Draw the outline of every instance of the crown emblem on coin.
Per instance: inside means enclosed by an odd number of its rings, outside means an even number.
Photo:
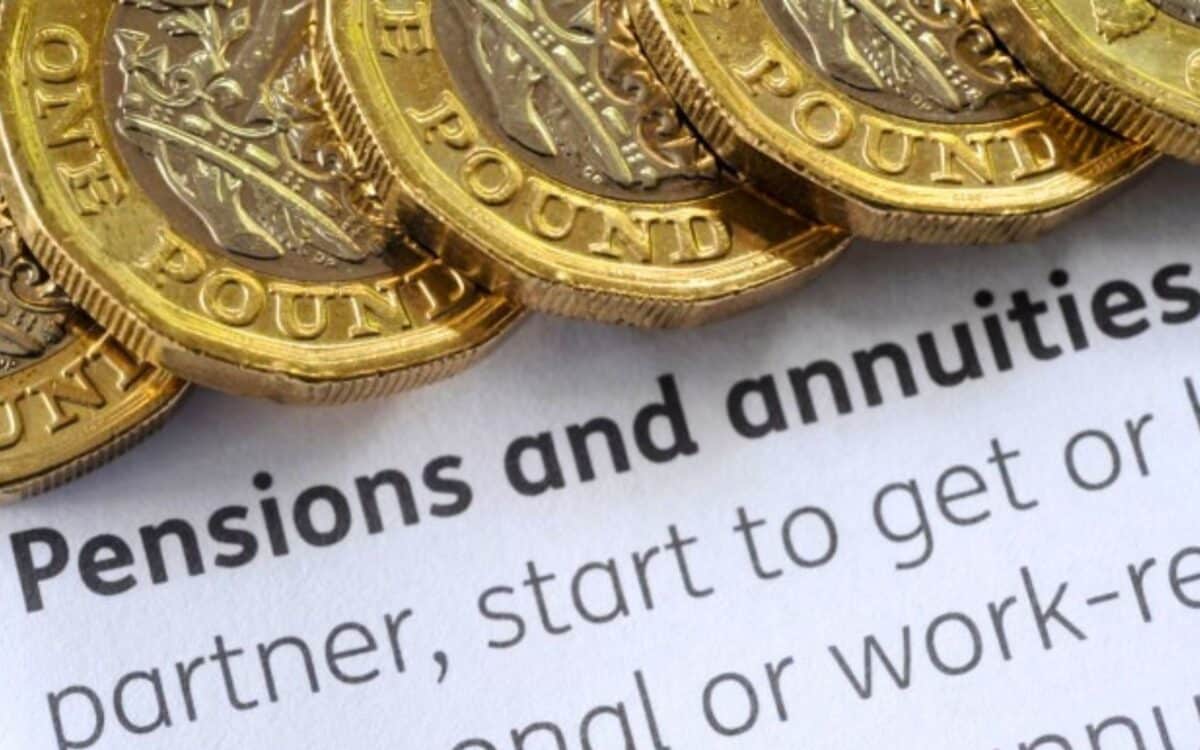
[[[65,295],[32,260],[24,251],[15,227],[9,218],[6,201],[0,197],[0,354],[21,357],[38,356],[64,338],[66,322],[71,306]]]
[[[160,15],[155,35],[131,28],[118,29],[116,38],[124,82],[119,108],[118,130],[150,158],[173,193],[198,215],[217,243],[232,253],[256,259],[274,259],[293,254],[323,266],[360,262],[384,248],[384,233],[363,214],[373,196],[356,176],[349,150],[334,137],[314,85],[309,47],[304,46],[282,59],[262,51],[276,49],[280,39],[305,39],[304,28],[309,22],[311,0],[264,0],[255,4],[258,14],[237,0],[119,0],[123,4]]]
[[[684,123],[671,99],[637,48],[624,2],[609,0],[560,3],[554,17],[544,3],[521,0],[450,0],[470,34],[469,54],[497,111],[498,123],[506,134],[537,154],[577,161],[586,179],[593,184],[611,183],[626,188],[650,189],[671,178],[708,179],[716,177],[716,162]]]
[[[868,91],[887,91],[903,98],[922,109],[955,112],[979,109],[1001,94],[1035,90],[1033,82],[997,44],[993,36],[964,0],[784,0],[785,8],[809,42],[822,69],[846,85]]]

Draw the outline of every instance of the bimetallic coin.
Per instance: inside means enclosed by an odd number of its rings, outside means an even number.
[[[1000,37],[1025,63],[1042,84],[1069,105],[1115,131],[1189,161],[1200,163],[1200,3],[1195,0],[981,0],[981,9]]]
[[[7,502],[54,487],[116,457],[157,428],[186,391],[186,383],[140,361],[74,308],[61,289],[48,279],[20,241],[4,201],[0,197],[0,502]]]
[[[777,195],[864,236],[886,240],[992,242],[1027,238],[1052,227],[1153,160],[1153,153],[1089,125],[1043,95],[1020,65],[1002,49],[966,0],[633,0],[635,23],[646,52],[692,121],[722,157]]]
[[[569,0],[553,3],[523,0],[325,0],[319,79],[350,143],[367,166],[386,203],[400,210],[414,234],[455,264],[476,268],[483,284],[544,311],[640,325],[679,325],[742,309],[831,263],[847,240],[842,231],[814,224],[729,181],[688,126],[642,56],[621,0]]]
[[[294,401],[343,401],[391,392],[460,369],[520,317],[517,307],[479,289],[411,242],[392,238],[378,202],[348,149],[341,144],[313,83],[311,3],[297,0],[22,0],[3,3],[0,31],[6,61],[0,74],[0,119],[11,176],[6,186],[19,224],[46,268],[88,312],[138,355],[198,382],[237,393]]]

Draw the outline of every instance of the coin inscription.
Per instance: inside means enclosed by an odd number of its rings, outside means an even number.
[[[818,225],[724,176],[715,157],[684,120],[633,34],[628,1],[614,0],[323,0],[318,48],[318,86],[389,209],[394,209],[418,239],[477,279],[536,309],[597,320],[658,326],[695,323],[747,307],[821,270],[840,254],[847,238],[833,226]]]
[[[138,359],[74,308],[63,290],[41,268],[21,240],[4,196],[0,196],[0,504],[44,490],[101,464],[157,427],[186,389],[186,383]]]
[[[716,161],[683,122],[672,100],[640,52],[622,0],[568,0],[556,3],[488,0],[451,0],[433,5],[434,31],[447,49],[465,49],[471,64],[451,68],[470,110],[521,146],[522,152],[540,168],[575,187],[631,200],[695,197],[718,190]]]
[[[1093,127],[1044,95],[1015,55],[1011,56],[981,19],[974,0],[768,0],[698,3],[681,0],[631,0],[635,25],[643,49],[700,134],[730,166],[784,200],[863,236],[884,240],[940,242],[998,242],[1031,237],[1050,228],[1148,163],[1154,155]]]
[[[849,92],[890,113],[921,119],[960,122],[984,121],[1035,110],[1040,104],[1033,81],[999,45],[965,0],[766,0],[764,5],[783,34],[806,59]]]
[[[521,316],[517,308],[471,283],[402,234],[332,119],[316,84],[314,0],[121,0],[81,3],[70,0],[17,0],[0,4],[0,47],[7,50],[9,65],[0,69],[0,125],[6,137],[24,144],[21,153],[2,153],[21,227],[30,233],[31,251],[47,271],[131,352],[216,388],[290,401],[340,401],[380,395],[457,372],[478,356]]]
[[[381,215],[364,182],[354,173],[353,160],[332,132],[313,83],[311,52],[305,42],[312,0],[197,2],[190,0],[119,0],[123,8],[113,15],[112,43],[116,46],[116,129],[132,147],[124,152],[140,182],[154,195],[172,196],[203,224],[203,232],[191,221],[184,224],[242,262],[260,261],[257,267],[307,278],[328,278],[381,270],[380,256],[386,244]]]

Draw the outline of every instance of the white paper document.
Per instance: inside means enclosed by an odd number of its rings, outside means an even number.
[[[1200,170],[1168,164],[1092,215],[1034,244],[986,248],[856,245],[828,275],[776,304],[715,326],[690,331],[643,331],[534,317],[479,367],[453,380],[390,399],[341,408],[293,408],[198,392],[160,434],[113,465],[51,495],[0,511],[0,749],[95,748],[505,750],[646,750],[890,748],[905,750],[1186,750],[1200,745]]]

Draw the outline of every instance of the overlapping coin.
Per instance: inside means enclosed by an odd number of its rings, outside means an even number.
[[[690,118],[721,156],[780,196],[824,219],[876,239],[930,241],[1004,241],[1026,238],[1054,226],[1152,161],[1152,153],[1092,126],[1043,95],[1023,68],[999,46],[968,0],[631,0],[637,28],[649,57]]]
[[[0,503],[53,487],[112,459],[156,429],[185,393],[186,383],[142,362],[74,308],[60,288],[50,281],[19,240],[5,203],[0,198]]]
[[[0,203],[0,501],[60,483],[122,451],[161,422],[191,381],[239,394],[313,404],[378,396],[458,371],[486,351],[521,318],[523,307],[608,322],[660,326],[700,323],[750,307],[811,277],[837,259],[855,234],[883,240],[993,242],[1027,239],[1072,217],[1153,162],[1159,149],[1200,163],[1200,0],[977,0],[896,0],[0,0],[0,187],[9,204]]]
[[[518,307],[478,288],[410,242],[396,239],[350,151],[338,140],[313,84],[309,3],[277,0],[16,0],[0,5],[0,47],[7,52],[0,76],[0,120],[10,177],[5,185],[20,226],[41,263],[78,303],[132,351],[192,380],[236,393],[296,401],[341,401],[384,393],[455,371],[481,352],[519,317]]]
[[[1169,154],[1200,163],[1200,3],[1196,0],[981,0],[981,7],[1001,38],[1019,55],[1042,84],[1074,108],[1102,124],[1133,139],[1144,141]]]
[[[522,0],[324,0],[320,78],[350,144],[355,148],[387,204],[401,211],[415,235],[453,264],[470,269],[489,287],[537,309],[607,321],[651,325],[693,323],[746,307],[828,265],[847,241],[843,231],[814,223],[730,182],[692,131],[653,74],[630,30],[625,3],[618,0],[573,0],[551,3]]]

